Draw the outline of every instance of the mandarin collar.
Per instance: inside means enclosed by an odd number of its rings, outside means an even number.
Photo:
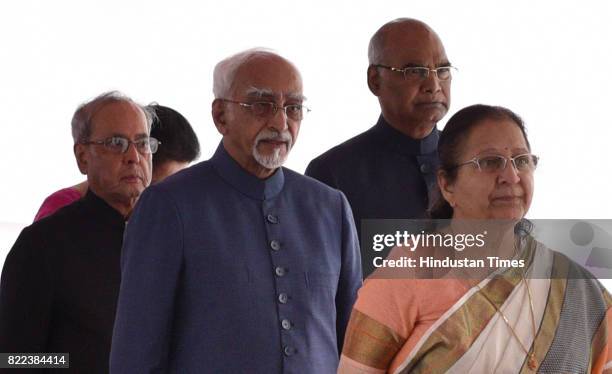
[[[273,175],[265,179],[260,179],[243,169],[229,154],[225,149],[222,142],[221,142],[211,160],[212,165],[221,178],[231,185],[240,192],[254,199],[261,200],[266,200],[274,197],[281,191],[284,185],[284,175],[282,167],[278,168]]]
[[[389,147],[394,151],[401,154],[418,155],[422,155],[436,152],[439,138],[439,130],[435,127],[429,135],[422,139],[415,139],[408,136],[391,126],[384,118],[381,113],[378,121],[374,127],[373,130],[379,140],[387,147]]]
[[[90,189],[88,189],[85,195],[82,199],[86,207],[92,211],[92,217],[94,217],[110,224],[114,226],[120,227],[124,227],[126,222],[127,222],[124,216],[118,211],[111,206],[104,200],[98,196]]]

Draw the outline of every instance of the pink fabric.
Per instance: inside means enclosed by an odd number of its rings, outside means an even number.
[[[82,196],[78,190],[74,188],[70,187],[69,188],[65,188],[55,192],[46,198],[37,213],[34,220],[35,222],[47,216],[52,214],[61,208],[75,201],[79,200]]]

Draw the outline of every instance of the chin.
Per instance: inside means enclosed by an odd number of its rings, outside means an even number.
[[[256,148],[253,153],[253,156],[257,163],[267,169],[273,170],[282,166],[286,160],[287,156],[287,152],[281,152],[280,150],[266,154],[260,153]]]
[[[435,122],[437,122],[440,120],[446,115],[447,111],[441,108],[435,107],[424,110],[422,113],[422,116],[423,120]]]
[[[491,215],[491,219],[508,220],[517,221],[523,218],[525,214],[524,209],[520,208],[512,208],[508,209],[496,209]]]
[[[140,185],[138,186],[131,186],[128,188],[124,189],[123,194],[126,198],[131,199],[137,198],[144,191],[145,187]]]

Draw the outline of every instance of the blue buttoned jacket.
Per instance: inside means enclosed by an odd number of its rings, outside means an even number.
[[[361,264],[356,233],[350,208],[343,194],[319,182],[281,167],[269,179],[261,180],[243,170],[230,156],[221,143],[212,159],[198,164],[146,190],[140,199],[126,229],[121,261],[122,277],[111,351],[111,373],[335,373],[346,326],[361,280]]]

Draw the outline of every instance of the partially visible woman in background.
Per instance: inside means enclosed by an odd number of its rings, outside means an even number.
[[[374,274],[365,282],[354,307],[347,331],[339,368],[339,373],[576,373],[612,373],[612,354],[609,335],[611,298],[602,285],[581,267],[535,241],[529,234],[514,230],[514,223],[523,228],[529,226],[523,218],[529,209],[533,195],[534,173],[538,159],[532,153],[522,120],[514,113],[506,108],[483,105],[473,105],[459,111],[449,120],[440,137],[438,151],[441,165],[437,175],[441,196],[430,212],[434,219],[452,219],[451,226],[460,220],[505,220],[512,222],[505,234],[515,257],[525,260],[526,266],[502,269],[483,279],[448,278],[428,279],[384,279]],[[553,267],[545,276],[537,276],[534,269],[546,268],[547,263]]]
[[[200,145],[196,134],[187,119],[174,109],[156,104],[151,104],[147,106],[156,114],[150,136],[161,142],[157,152],[153,154],[153,161],[152,184],[156,183],[173,174],[185,168],[200,156]],[[45,199],[34,219],[35,222],[53,213],[59,209],[81,198],[86,194],[88,187],[87,180],[79,184],[56,191]]]

